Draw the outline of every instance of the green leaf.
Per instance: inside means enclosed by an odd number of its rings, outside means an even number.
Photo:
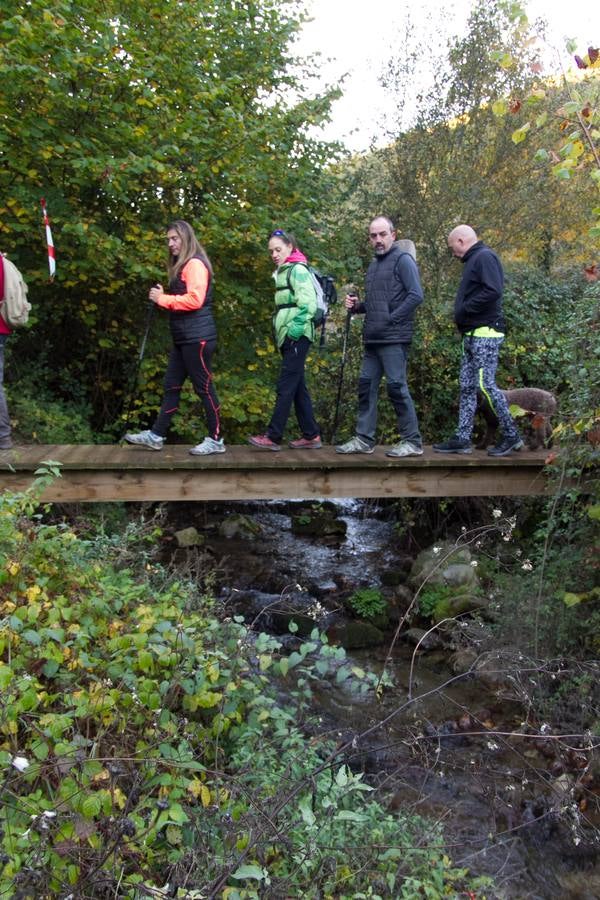
[[[39,741],[32,744],[32,750],[35,757],[40,761],[44,761],[48,757],[49,753],[49,745],[44,741]]]
[[[308,825],[311,826],[315,824],[316,818],[312,809],[312,798],[308,796],[303,798],[299,803],[299,809],[301,813],[303,821]]]
[[[529,122],[514,131],[511,136],[512,141],[517,145],[525,140],[527,136],[527,134],[531,127],[531,123]]]
[[[535,104],[540,102],[546,98],[546,92],[542,89],[535,89],[530,92],[527,98],[527,104]]]
[[[351,667],[348,665],[344,665],[337,670],[336,677],[336,682],[340,683],[346,680],[351,674]]]
[[[80,808],[81,814],[86,818],[94,818],[100,813],[102,806],[102,802],[101,797],[95,794],[90,794],[83,801]]]
[[[335,819],[339,821],[350,821],[358,823],[363,823],[368,821],[369,817],[365,814],[359,813],[352,810],[339,810],[335,816]]]
[[[8,667],[0,663],[0,689],[5,690],[13,679],[13,674],[12,670]]]
[[[267,874],[265,870],[255,865],[243,865],[236,870],[231,876],[237,880],[252,879],[260,881],[265,880]]]
[[[140,650],[137,657],[137,664],[139,668],[142,672],[147,673],[151,672],[153,665],[153,655],[150,651],[146,650]]]
[[[343,764],[336,773],[335,778],[336,784],[341,787],[347,786],[349,780],[348,775],[347,767]]]
[[[44,675],[48,678],[52,678],[58,671],[60,667],[58,663],[54,660],[48,660],[43,667],[42,671]]]
[[[510,404],[509,409],[510,413],[513,418],[517,418],[522,417],[527,415],[527,411],[515,404]]]
[[[35,646],[39,646],[42,640],[38,632],[33,630],[28,629],[22,632],[22,636],[27,642]]]
[[[169,815],[170,821],[176,824],[180,825],[185,823],[189,821],[189,818],[179,803],[172,803],[168,811]]]

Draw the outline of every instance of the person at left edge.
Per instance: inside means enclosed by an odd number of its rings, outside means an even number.
[[[6,340],[11,333],[11,329],[5,322],[2,316],[0,316],[0,450],[10,449],[12,447],[11,432],[11,426],[3,383],[4,365],[4,353]],[[4,301],[4,271],[3,254],[0,253],[0,302]]]
[[[276,402],[266,433],[249,437],[247,442],[259,448],[274,451],[281,450],[281,441],[293,403],[301,433],[301,437],[288,443],[292,449],[318,449],[322,446],[319,426],[315,419],[311,398],[305,382],[305,366],[306,358],[314,338],[313,318],[317,308],[317,299],[306,257],[300,250],[294,237],[279,228],[270,235],[268,247],[271,258],[276,267],[274,274],[276,307],[273,319],[276,344],[282,358],[281,367],[276,389]]]
[[[221,435],[220,408],[213,382],[211,362],[216,346],[217,333],[212,311],[212,295],[213,273],[208,255],[197,239],[192,227],[185,220],[176,220],[167,228],[169,293],[164,292],[162,285],[158,284],[150,289],[149,299],[158,306],[168,310],[173,343],[164,380],[164,398],[159,412],[150,430],[124,434],[125,441],[148,449],[161,450],[174,414],[177,410],[183,383],[188,376],[205,410],[208,435],[189,451],[194,455],[206,455],[225,452],[225,444]]]

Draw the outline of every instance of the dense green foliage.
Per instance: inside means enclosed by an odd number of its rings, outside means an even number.
[[[216,312],[227,341],[218,362],[224,419],[243,424],[268,405],[272,373],[259,357],[267,345],[272,294],[265,244],[273,226],[298,227],[314,254],[313,215],[319,208],[323,181],[322,168],[336,150],[307,137],[306,126],[326,118],[332,96],[311,98],[301,85],[302,60],[294,66],[289,45],[301,19],[295,7],[264,0],[247,4],[188,0],[176,3],[131,2],[17,2],[0,0],[0,194],[0,239],[29,282],[34,305],[33,330],[19,338],[19,353],[47,371],[51,390],[66,397],[71,383],[82,385],[92,409],[95,431],[110,427],[114,435],[131,380],[137,347],[143,328],[148,287],[165,277],[164,228],[172,218],[190,218],[216,266]],[[147,418],[158,400],[168,338],[165,329],[155,325],[142,374],[138,413]],[[39,208],[40,196],[46,196],[57,249],[57,278],[47,284],[45,243]],[[178,425],[185,428],[187,404]]]
[[[385,811],[372,787],[345,765],[342,749],[314,722],[310,709],[312,680],[326,678],[362,694],[373,690],[375,678],[347,663],[343,649],[330,646],[318,630],[290,651],[268,635],[253,635],[240,620],[217,621],[208,599],[192,584],[174,580],[152,559],[159,528],[151,521],[130,527],[113,539],[104,532],[82,540],[70,527],[40,522],[35,512],[35,494],[4,495],[0,503],[0,689],[0,762],[3,802],[0,818],[0,889],[6,897],[76,896],[141,898],[159,887],[171,896],[240,898],[398,896],[456,897],[469,880],[444,855],[439,828],[415,817]],[[41,474],[35,490],[40,490],[51,474]]]

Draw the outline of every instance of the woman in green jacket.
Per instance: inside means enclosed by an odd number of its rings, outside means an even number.
[[[317,297],[306,258],[298,248],[292,235],[278,229],[271,233],[268,246],[270,255],[277,268],[274,274],[275,284],[275,311],[273,320],[276,344],[282,356],[282,363],[276,389],[276,404],[266,433],[249,437],[249,443],[262,449],[278,451],[293,403],[302,437],[288,443],[294,449],[315,449],[321,447],[320,429],[315,419],[311,400],[305,381],[305,360],[314,337],[313,319],[317,308]]]

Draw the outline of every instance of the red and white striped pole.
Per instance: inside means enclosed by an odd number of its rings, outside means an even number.
[[[56,268],[56,263],[55,250],[48,217],[45,198],[42,198],[40,202],[43,216],[43,224],[45,225],[48,253],[48,261],[50,278],[51,282],[54,278]]]

